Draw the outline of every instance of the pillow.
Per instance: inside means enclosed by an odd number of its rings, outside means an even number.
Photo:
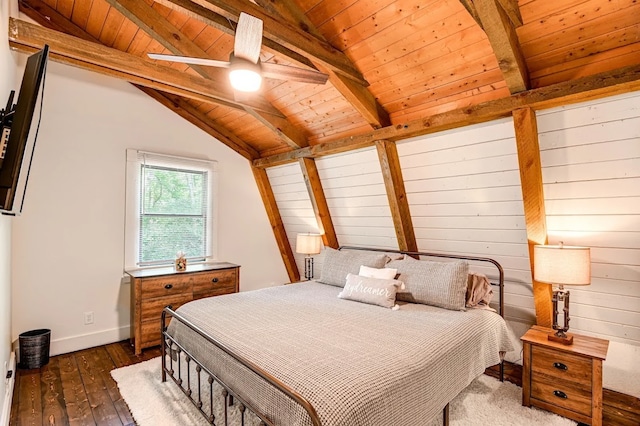
[[[384,279],[395,279],[397,273],[397,269],[387,268],[378,269],[362,265],[360,267],[358,275],[365,277]]]
[[[484,274],[474,273],[469,273],[468,275],[466,295],[466,307],[469,308],[480,306],[488,306],[490,303],[493,296],[493,291],[490,283],[488,279]]]
[[[397,294],[397,300],[430,305],[453,310],[465,310],[465,298],[467,286],[468,265],[467,261],[439,262],[420,260],[407,256],[402,260],[389,262],[388,267],[397,269],[401,276],[397,278],[405,284],[406,290]]]
[[[385,266],[387,259],[386,254],[373,254],[364,252],[344,251],[339,251],[325,246],[324,253],[324,257],[321,272],[321,278],[317,281],[327,284],[344,287],[346,278],[349,273],[356,275],[362,265],[375,268],[381,268]]]
[[[383,279],[359,276],[349,273],[346,278],[346,282],[344,288],[338,295],[339,298],[381,306],[388,308],[392,308],[397,309],[395,302],[397,290],[402,284],[400,281],[391,279]]]

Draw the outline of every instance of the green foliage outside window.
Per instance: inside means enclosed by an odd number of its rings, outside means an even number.
[[[173,261],[178,251],[184,252],[188,258],[204,258],[207,254],[207,212],[208,172],[155,166],[141,165],[141,184],[140,247],[139,262]]]

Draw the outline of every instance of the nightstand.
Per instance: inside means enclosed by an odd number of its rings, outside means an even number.
[[[606,357],[609,343],[607,340],[574,334],[573,345],[566,345],[547,340],[547,336],[555,331],[534,325],[522,338],[523,344],[523,406],[535,406],[574,420],[594,426],[602,426],[602,362]]]

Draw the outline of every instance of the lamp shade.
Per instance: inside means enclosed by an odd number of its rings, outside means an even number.
[[[573,285],[589,285],[591,276],[590,248],[586,247],[556,245],[536,245],[534,248],[534,279],[539,282],[552,284]]]
[[[321,244],[322,240],[320,234],[309,234],[298,234],[296,241],[296,252],[298,253],[311,255],[312,254],[319,254],[321,249]]]

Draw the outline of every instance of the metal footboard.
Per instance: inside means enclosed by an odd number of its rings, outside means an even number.
[[[305,410],[314,426],[320,426],[321,422],[314,408],[308,400],[279,380],[250,361],[235,353],[223,344],[209,336],[197,326],[167,306],[162,313],[161,329],[162,351],[162,382],[166,382],[168,375],[203,415],[210,424],[220,426],[230,426],[229,407],[235,406],[240,413],[240,426],[245,425],[248,410],[260,419],[260,425],[275,425],[272,421],[263,413],[240,396],[213,372],[206,367],[172,337],[167,331],[167,316],[169,315],[198,334],[210,343],[214,345],[299,405]],[[216,383],[222,387],[223,406],[224,410],[221,418],[216,418],[214,411],[215,402],[214,387]],[[209,387],[203,399],[203,385]]]

